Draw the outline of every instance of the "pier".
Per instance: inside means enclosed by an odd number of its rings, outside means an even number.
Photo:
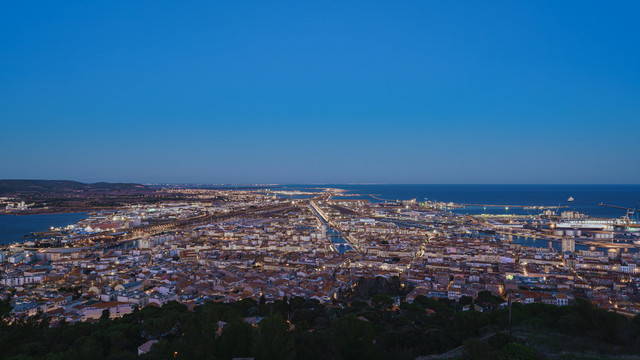
[[[397,199],[393,200],[389,199],[386,199],[380,198],[372,194],[367,194],[371,197],[376,200],[388,202],[398,202],[399,200]]]
[[[507,205],[485,204],[477,204],[461,203],[463,204],[458,204],[467,207],[465,206],[484,207],[492,207],[513,208],[529,208],[542,209],[551,209],[570,208],[567,206],[546,206],[524,205]]]

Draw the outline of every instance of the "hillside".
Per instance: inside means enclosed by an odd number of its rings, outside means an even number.
[[[16,180],[0,180],[0,194],[35,193],[57,193],[80,192],[111,191],[132,191],[151,190],[146,186],[133,183],[111,183],[101,182],[88,184],[75,181],[63,180],[28,180],[18,179]]]
[[[50,323],[45,313],[23,320],[8,322],[9,306],[0,301],[0,358],[19,360],[34,359],[230,359],[240,357],[262,359],[380,359],[408,360],[420,359],[517,359],[526,360],[549,359],[637,359],[640,348],[640,317],[630,319],[618,314],[600,310],[583,301],[564,307],[541,304],[513,304],[513,335],[508,334],[508,309],[487,310],[487,302],[494,298],[487,293],[475,304],[484,306],[485,311],[462,311],[462,304],[445,299],[437,300],[419,296],[414,302],[392,307],[393,299],[382,295],[387,301],[372,301],[373,306],[363,301],[337,305],[322,305],[317,300],[298,298],[276,300],[271,303],[247,299],[231,303],[207,302],[195,307],[171,302],[161,307],[147,306],[121,318],[110,320],[108,309],[98,322],[69,324],[61,322]],[[157,340],[148,353],[138,357],[137,348],[150,340]]]

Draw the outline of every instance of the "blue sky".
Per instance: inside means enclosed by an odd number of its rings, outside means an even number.
[[[383,2],[312,2],[188,1],[28,2],[3,3],[0,25],[0,178],[70,179],[88,181],[235,183],[640,183],[638,135],[640,131],[640,33],[638,2],[543,1],[433,2],[429,1]]]

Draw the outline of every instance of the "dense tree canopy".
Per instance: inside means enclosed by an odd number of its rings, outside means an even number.
[[[543,354],[580,351],[609,355],[632,354],[640,352],[640,317],[631,319],[615,313],[598,310],[586,301],[579,301],[574,305],[562,307],[538,304],[512,306],[513,336],[507,335],[508,310],[496,307],[493,311],[462,311],[463,305],[446,299],[439,300],[418,296],[413,303],[402,302],[399,307],[391,307],[389,294],[373,294],[371,299],[325,306],[314,300],[297,297],[262,303],[251,299],[230,303],[208,302],[189,311],[185,305],[173,302],[160,308],[148,306],[124,317],[112,320],[105,318],[93,323],[63,324],[51,327],[46,317],[36,316],[10,324],[5,320],[0,323],[0,359],[138,359],[137,347],[149,340],[159,340],[142,359],[229,359],[235,357],[252,357],[263,359],[413,359],[419,356],[454,351],[457,358],[476,359],[537,359]],[[489,294],[481,294],[473,303],[484,306],[501,300]],[[7,316],[6,304],[0,304],[1,313]]]

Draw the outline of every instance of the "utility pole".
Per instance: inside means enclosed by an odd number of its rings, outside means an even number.
[[[511,318],[512,320],[511,313],[511,307],[512,303],[511,299],[511,295],[509,293],[508,298],[508,322],[509,336],[512,336],[512,323]]]

